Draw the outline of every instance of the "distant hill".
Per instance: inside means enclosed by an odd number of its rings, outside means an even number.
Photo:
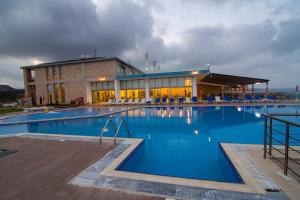
[[[0,85],[0,92],[5,92],[14,91],[17,89],[10,87],[12,86],[6,85]]]
[[[16,102],[17,99],[21,98],[24,94],[24,90],[22,89],[16,89],[8,85],[0,85],[0,103],[15,102]]]

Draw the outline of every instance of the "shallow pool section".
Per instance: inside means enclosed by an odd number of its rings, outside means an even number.
[[[293,113],[300,112],[300,106],[249,106],[245,107],[227,106],[215,107],[217,106],[210,106],[208,107],[172,107],[140,108],[113,115],[113,119],[117,124],[124,117],[128,123],[132,137],[144,139],[143,143],[119,166],[117,170],[166,176],[236,183],[243,183],[239,175],[221,148],[219,143],[263,144],[263,119],[262,114],[266,112],[276,113]],[[62,134],[80,135],[99,136],[101,130],[108,118],[108,116],[103,117],[80,119],[30,123],[17,125],[4,126],[0,126],[0,134],[28,132],[35,133]],[[120,137],[128,137],[125,127],[121,128]],[[113,136],[112,128],[109,126],[104,136]],[[300,118],[295,117],[291,119],[296,122],[300,122]]]

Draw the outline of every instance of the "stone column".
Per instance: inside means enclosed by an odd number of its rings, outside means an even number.
[[[150,100],[150,94],[149,83],[149,79],[147,79],[149,78],[145,79],[145,94],[146,102],[149,98]]]
[[[86,84],[85,89],[86,87],[85,91],[85,95],[86,95],[84,99],[84,104],[91,104],[92,102],[92,95],[91,86],[91,82],[86,82]]]
[[[118,80],[114,80],[115,95],[115,98],[117,102],[121,100],[120,95],[120,81]]]
[[[197,96],[197,80],[196,76],[193,76],[192,81],[192,97]]]

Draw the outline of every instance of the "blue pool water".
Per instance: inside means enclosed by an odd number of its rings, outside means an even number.
[[[117,122],[126,117],[133,138],[143,138],[144,142],[118,167],[118,170],[151,174],[197,179],[201,179],[235,183],[242,183],[241,179],[236,171],[220,147],[219,142],[228,143],[262,144],[263,140],[263,118],[259,116],[266,111],[276,113],[291,113],[300,112],[300,106],[282,106],[264,107],[260,106],[252,107],[236,107],[232,106],[226,107],[212,107],[154,108],[141,108],[120,113],[113,116]],[[6,126],[0,126],[0,134],[28,132],[39,133],[85,135],[98,136],[108,117],[94,118],[40,122]],[[120,132],[120,137],[127,137],[125,129]],[[289,118],[296,122],[300,122],[300,117]],[[111,130],[109,130],[106,136],[112,136]]]
[[[24,114],[15,116],[8,117],[0,119],[0,123],[18,122],[23,121],[40,120],[58,118],[80,117],[95,115],[100,115],[111,112],[119,111],[123,108],[117,107],[104,107],[100,108],[80,108],[63,110],[59,110],[47,112],[32,114],[33,113],[28,114]]]

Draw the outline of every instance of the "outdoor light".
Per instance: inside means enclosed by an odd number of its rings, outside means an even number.
[[[192,71],[193,76],[194,75],[198,74],[198,71]]]
[[[194,134],[197,135],[198,135],[199,131],[198,130],[194,130]]]
[[[243,108],[239,107],[236,109],[240,112],[243,110],[241,109]]]
[[[260,82],[256,82],[258,83],[254,83],[257,85],[262,84]]]

